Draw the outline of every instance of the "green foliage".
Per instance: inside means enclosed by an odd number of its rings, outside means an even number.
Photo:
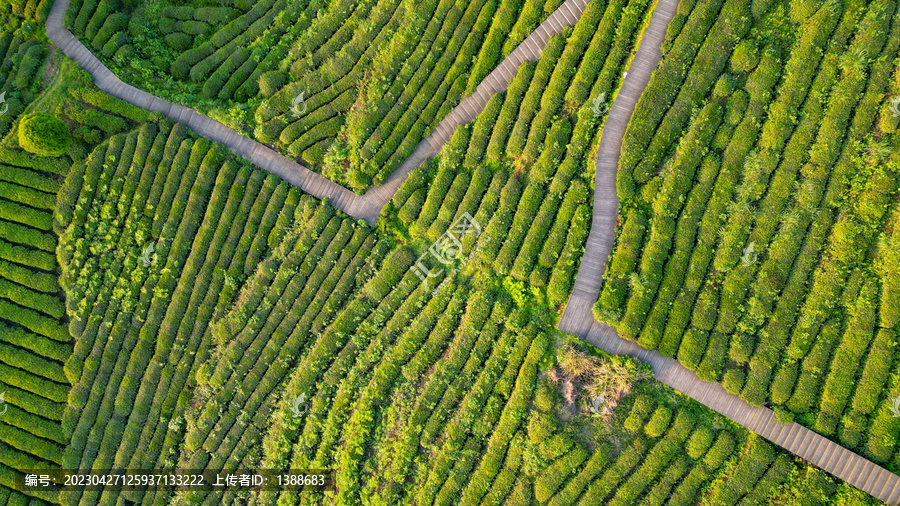
[[[668,428],[672,417],[672,413],[671,409],[665,406],[658,406],[654,412],[650,419],[644,427],[644,432],[651,437],[660,437]]]
[[[69,129],[61,120],[51,114],[40,112],[34,112],[22,117],[19,124],[18,131],[19,146],[32,153],[42,156],[59,156],[64,154],[69,141]]]
[[[688,456],[692,459],[697,460],[701,458],[705,454],[712,444],[715,437],[715,432],[706,426],[698,426],[691,435],[686,448]]]
[[[306,502],[583,504],[693,504],[702,496],[721,503],[779,503],[775,495],[803,465],[673,393],[639,392],[611,417],[629,433],[592,451],[568,421],[551,416],[562,400],[548,385],[554,332],[546,305],[562,305],[569,297],[592,221],[592,153],[599,127],[587,101],[615,90],[649,1],[591,2],[575,28],[552,40],[538,62],[523,64],[507,93],[494,94],[473,124],[459,126],[437,160],[414,172],[393,196],[375,232],[168,122],[132,127],[154,119],[82,91],[71,95],[94,106],[62,110],[90,154],[72,167],[13,171],[0,182],[4,202],[0,254],[8,282],[0,287],[21,330],[0,344],[14,367],[29,365],[44,381],[74,384],[49,394],[71,404],[64,421],[73,443],[63,456],[35,447],[53,461],[74,465],[214,469],[233,461],[277,469],[335,467],[338,487],[333,497],[309,491]],[[842,162],[847,125],[863,125],[884,93],[881,74],[862,58],[840,57],[847,42],[871,50],[871,61],[894,62],[873,37],[855,36],[855,18],[816,8],[800,26],[780,24],[786,8],[761,1],[684,1],[670,29],[663,60],[627,129],[620,169],[621,225],[595,313],[644,346],[654,347],[750,400],[815,410],[821,393],[836,435],[889,463],[899,428],[888,417],[881,391],[893,364],[876,363],[874,356],[893,356],[893,332],[882,332],[892,313],[879,294],[892,292],[889,258],[877,243],[890,201],[891,175]],[[396,2],[218,2],[186,5],[74,1],[66,21],[84,41],[147,89],[213,109],[249,102],[242,127],[360,192],[386,177],[543,17],[561,4],[558,0],[422,1],[411,10]],[[481,234],[462,237],[463,262],[444,264],[422,257],[439,276],[423,281],[412,270],[421,254],[465,212],[475,217]],[[237,493],[134,491],[136,502],[240,503]],[[69,329],[58,326],[62,308],[53,291],[54,253],[60,258]],[[263,492],[259,502],[300,503],[300,494]],[[753,240],[759,263],[742,266],[742,251]],[[84,492],[80,502],[109,502],[108,491]],[[836,325],[833,344],[817,331],[831,317]],[[849,350],[857,352],[853,370],[835,372]],[[48,183],[34,174],[67,174],[65,184]],[[45,385],[34,380],[17,385],[32,396]],[[77,349],[70,359],[55,345],[68,345],[70,331]],[[290,108],[302,91],[306,112],[298,117]],[[863,428],[870,418],[880,440],[864,439]],[[853,304],[861,292],[873,309],[867,314]],[[846,379],[858,396],[842,391],[836,379]],[[32,335],[34,356],[18,352]]]
[[[760,60],[759,51],[753,40],[745,39],[737,44],[731,57],[731,68],[734,73],[744,73],[752,71],[758,65]]]

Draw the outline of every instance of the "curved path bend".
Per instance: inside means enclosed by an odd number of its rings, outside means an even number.
[[[143,109],[158,112],[175,122],[184,123],[199,135],[213,141],[222,143],[231,151],[255,165],[282,178],[306,192],[320,199],[328,198],[330,204],[352,216],[374,225],[383,208],[413,169],[426,159],[433,157],[450,138],[455,128],[472,120],[483,110],[491,96],[506,89],[521,64],[526,61],[536,61],[551,37],[562,32],[564,28],[575,24],[590,0],[567,0],[543,22],[479,84],[472,94],[461,101],[415,149],[413,153],[390,175],[384,184],[373,188],[361,196],[325,178],[268,147],[247,137],[193,109],[169,102],[125,83],[106,67],[73,35],[63,26],[63,19],[70,0],[56,0],[47,18],[46,29],[48,37],[67,56],[78,62],[81,67],[91,74],[97,87],[107,93]]]
[[[572,293],[558,326],[561,330],[575,335],[610,354],[627,355],[648,363],[653,367],[655,378],[818,467],[889,504],[900,504],[900,477],[853,452],[796,423],[782,425],[775,421],[773,411],[765,407],[756,407],[746,403],[737,396],[729,393],[718,383],[705,382],[675,360],[619,337],[614,328],[593,318],[592,306],[599,296],[606,264],[615,242],[615,224],[618,214],[618,198],[616,192],[616,175],[623,136],[640,96],[662,56],[660,50],[668,24],[677,10],[678,0],[659,0],[625,80],[611,108],[602,132],[597,155],[592,226]]]
[[[560,329],[580,337],[608,353],[632,356],[651,365],[657,379],[817,466],[889,504],[900,504],[900,477],[796,423],[783,426],[775,422],[773,412],[767,408],[751,406],[723,389],[718,383],[704,382],[675,360],[620,338],[612,327],[595,320],[591,309],[599,294],[606,263],[615,241],[615,223],[618,211],[615,179],[621,145],[625,130],[640,95],[661,58],[660,48],[666,29],[677,8],[678,0],[659,0],[633,62],[606,119],[598,150],[592,227],[573,290],[559,325]],[[46,21],[46,31],[51,41],[92,75],[98,88],[145,110],[156,111],[174,121],[187,124],[199,135],[222,144],[241,157],[319,198],[328,198],[333,205],[350,215],[374,224],[382,209],[412,170],[425,160],[436,155],[458,125],[468,123],[481,112],[492,95],[506,89],[522,62],[537,60],[550,38],[575,23],[590,0],[567,0],[480,83],[473,94],[465,98],[417,147],[409,158],[381,185],[360,196],[259,143],[192,109],[163,100],[122,82],[64,27],[62,21],[69,0],[56,0]]]

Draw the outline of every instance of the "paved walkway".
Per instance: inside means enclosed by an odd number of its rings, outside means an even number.
[[[618,337],[614,328],[593,318],[592,307],[599,296],[606,264],[615,241],[615,223],[618,213],[618,200],[616,192],[616,174],[623,136],[638,99],[661,58],[660,48],[668,24],[676,12],[678,0],[659,0],[632,64],[606,120],[599,145],[596,167],[593,222],[573,291],[559,324],[560,329],[580,337],[608,353],[630,356],[650,364],[657,379],[822,469],[889,504],[900,504],[900,477],[831,441],[796,423],[781,425],[775,421],[773,411],[764,407],[754,407],[742,401],[738,396],[730,394],[718,383],[705,382],[675,360]]]
[[[767,408],[750,406],[727,392],[717,383],[704,382],[676,361],[618,337],[613,328],[594,319],[591,309],[598,297],[606,264],[615,240],[615,222],[618,212],[615,178],[623,135],[640,95],[661,58],[659,49],[667,26],[677,8],[677,0],[659,0],[632,65],[606,120],[598,151],[592,228],[573,291],[559,325],[560,329],[579,336],[606,352],[631,356],[651,364],[657,379],[849,483],[890,504],[900,504],[900,477],[817,434],[795,423],[783,426],[775,422],[773,412]],[[49,39],[91,74],[100,89],[146,110],[157,111],[174,121],[185,123],[199,135],[224,144],[234,153],[319,198],[328,198],[333,205],[351,215],[373,224],[383,208],[411,171],[423,161],[436,155],[458,125],[468,123],[481,112],[492,95],[506,89],[521,63],[538,59],[549,38],[576,22],[589,0],[567,0],[521,44],[419,144],[412,155],[383,184],[359,196],[261,144],[192,109],[168,102],[122,82],[61,24],[69,0],[56,0],[47,20],[46,28]]]
[[[561,33],[565,27],[574,25],[590,0],[567,0],[552,14],[493,71],[480,83],[473,94],[467,97],[417,146],[412,155],[395,170],[383,185],[371,189],[364,195],[360,196],[267,147],[192,109],[166,101],[123,82],[106,67],[75,37],[63,25],[63,18],[70,0],[56,0],[45,24],[49,39],[90,74],[99,89],[143,109],[159,112],[173,121],[184,123],[200,136],[223,144],[236,154],[257,166],[284,179],[317,198],[328,198],[330,203],[350,215],[374,225],[383,208],[413,169],[427,159],[435,156],[450,138],[456,126],[470,122],[483,110],[491,96],[506,89],[521,64],[526,61],[536,61],[551,36]]]

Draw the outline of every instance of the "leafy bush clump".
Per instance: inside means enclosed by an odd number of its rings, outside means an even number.
[[[658,406],[650,420],[644,428],[647,435],[651,437],[659,437],[666,431],[669,426],[672,414],[671,409],[665,406]]]
[[[69,140],[69,129],[63,122],[53,115],[41,112],[34,112],[22,117],[18,132],[19,143],[22,148],[32,153],[43,156],[59,156],[64,154]]]
[[[741,73],[751,72],[759,63],[760,56],[757,48],[753,42],[749,40],[743,40],[737,44],[731,58],[731,67],[734,72]]]

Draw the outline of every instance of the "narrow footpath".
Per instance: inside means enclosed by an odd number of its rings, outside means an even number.
[[[450,138],[457,125],[468,123],[483,110],[491,96],[506,89],[513,78],[519,66],[526,61],[536,61],[551,37],[562,32],[565,27],[574,26],[590,0],[567,0],[543,22],[479,84],[474,92],[459,103],[415,149],[412,155],[395,170],[383,185],[372,188],[361,196],[344,187],[325,178],[268,147],[245,136],[193,109],[166,101],[123,82],[84,46],[63,24],[63,19],[70,0],[56,0],[46,22],[46,31],[49,39],[67,56],[77,61],[82,68],[91,74],[97,87],[107,93],[145,110],[159,112],[172,121],[184,123],[200,136],[221,143],[234,153],[255,165],[282,178],[306,192],[320,199],[328,198],[330,204],[352,216],[374,225],[381,211],[412,170],[425,160],[435,156]]]
[[[559,324],[559,329],[577,336],[608,353],[633,357],[652,365],[656,379],[712,409],[818,467],[889,504],[900,505],[900,477],[853,452],[796,423],[782,425],[775,421],[772,409],[748,405],[737,396],[729,393],[718,383],[704,382],[692,371],[682,366],[678,361],[619,337],[614,328],[593,318],[592,307],[599,295],[607,262],[615,242],[615,227],[619,203],[616,191],[616,175],[623,137],[638,100],[662,56],[660,49],[669,23],[677,11],[678,0],[659,0],[625,80],[611,108],[603,129],[597,155],[592,226],[571,296]]]
[[[626,77],[605,122],[598,150],[592,227],[573,290],[559,325],[560,329],[580,337],[608,353],[632,356],[651,365],[657,379],[778,445],[888,504],[900,504],[900,477],[798,424],[779,425],[774,419],[774,413],[768,408],[751,406],[723,389],[718,383],[704,382],[675,360],[618,337],[614,329],[594,319],[591,309],[599,295],[605,266],[615,241],[615,222],[618,211],[615,178],[623,135],[639,98],[661,58],[660,48],[669,22],[676,12],[678,0],[659,0]],[[577,21],[590,0],[567,0],[524,41],[419,144],[411,156],[381,185],[360,196],[257,142],[190,108],[171,103],[122,82],[63,26],[62,19],[70,1],[56,0],[46,21],[46,31],[51,41],[92,75],[98,88],[145,110],[156,111],[174,121],[184,123],[201,136],[223,144],[233,152],[257,166],[282,178],[318,198],[329,198],[330,203],[350,215],[374,224],[382,209],[412,170],[425,160],[436,155],[458,125],[468,123],[481,112],[492,95],[506,89],[519,66],[526,61],[536,61],[549,39]]]

